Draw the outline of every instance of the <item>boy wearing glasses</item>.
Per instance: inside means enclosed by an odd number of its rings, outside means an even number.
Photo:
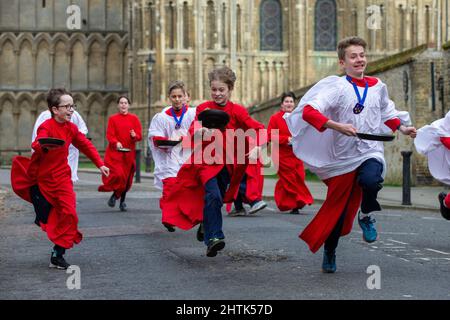
[[[65,251],[82,240],[82,235],[78,230],[78,219],[76,211],[76,201],[71,178],[71,171],[67,161],[69,146],[72,144],[94,162],[103,175],[109,176],[109,169],[104,166],[103,162],[94,146],[76,126],[71,121],[73,101],[71,94],[62,88],[50,90],[47,95],[47,102],[52,118],[42,123],[37,130],[37,136],[32,145],[33,153],[31,159],[20,156],[16,156],[13,160],[11,174],[11,183],[14,191],[25,200],[33,203],[36,213],[36,223],[46,232],[50,241],[54,243],[50,264],[50,268],[66,269],[70,266],[63,257]],[[41,145],[38,140],[42,138],[57,138],[65,141],[63,146]]]
[[[71,169],[72,177],[72,181],[75,182],[79,180],[77,175],[79,156],[79,150],[71,144],[69,148],[68,162]],[[83,119],[80,114],[76,110],[76,105],[73,105],[72,110],[71,122],[77,126],[79,131],[85,135],[87,135],[88,131],[87,127]],[[42,123],[47,120],[51,118],[50,110],[45,110],[40,114],[35,123],[33,130],[32,139],[32,143],[35,139],[37,134],[37,130]]]
[[[397,111],[393,102],[389,98],[386,86],[381,80],[363,75],[367,64],[365,51],[367,42],[358,37],[350,37],[339,42],[338,51],[339,64],[345,72],[344,77],[330,76],[321,80],[304,95],[296,109],[285,118],[292,136],[292,144],[295,155],[303,161],[309,169],[320,177],[328,187],[327,197],[316,216],[300,235],[314,253],[325,243],[322,271],[326,273],[336,272],[335,251],[340,237],[350,233],[357,210],[361,207],[358,218],[359,224],[363,232],[363,239],[367,242],[373,242],[378,238],[374,225],[375,221],[369,214],[374,211],[380,211],[381,207],[377,201],[377,195],[382,186],[386,170],[383,145],[380,141],[361,140],[355,137],[357,132],[377,134],[386,126],[394,132],[398,129],[404,134],[415,138],[416,128],[404,125],[410,123],[409,113]]]

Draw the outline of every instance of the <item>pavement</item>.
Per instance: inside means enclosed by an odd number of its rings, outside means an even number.
[[[445,187],[439,186],[429,186],[411,187],[410,191],[411,205],[402,205],[403,189],[401,186],[383,186],[383,188],[378,195],[378,201],[383,208],[402,210],[424,210],[439,211],[438,194],[443,191],[446,192]],[[327,192],[327,188],[325,184],[319,181],[307,181],[306,183],[313,197],[316,204],[323,203],[326,197]],[[274,200],[274,189],[278,180],[274,178],[266,178],[264,181],[263,196],[264,200]],[[142,171],[141,174],[141,183],[146,183],[146,180],[153,180],[153,174]],[[98,173],[98,169],[79,169],[80,172],[91,173]]]
[[[315,216],[320,206],[319,199],[310,207],[304,208],[299,215],[284,214],[277,211],[274,201],[267,201],[268,206],[258,214],[241,217],[229,217],[223,211],[223,223],[227,246],[212,259],[205,256],[206,246],[196,240],[196,228],[186,231],[167,232],[161,224],[161,214],[159,206],[160,191],[156,190],[149,174],[144,175],[141,183],[135,183],[127,197],[128,212],[122,212],[105,204],[111,194],[97,192],[101,174],[79,172],[80,180],[73,186],[77,196],[77,209],[80,230],[83,234],[83,241],[66,254],[67,261],[79,269],[78,273],[49,269],[48,264],[52,245],[45,234],[33,223],[34,217],[33,206],[14,195],[10,188],[8,170],[0,170],[0,300],[20,299],[79,300],[107,299],[118,300],[199,300],[194,302],[174,302],[176,307],[185,304],[201,305],[206,300],[245,300],[263,300],[274,307],[274,314],[283,308],[274,304],[278,300],[432,300],[450,300],[450,264],[450,222],[443,219],[439,212],[427,210],[397,210],[386,208],[376,214],[379,240],[369,244],[363,241],[361,231],[356,221],[350,234],[340,239],[337,257],[338,271],[333,275],[321,273],[322,250],[313,255],[305,242],[297,236]],[[310,188],[315,196],[323,198],[325,190],[320,183],[311,183]],[[267,178],[265,194],[269,197],[276,180]],[[173,305],[163,311],[168,316],[176,313]],[[438,189],[431,190],[432,198],[436,197]]]

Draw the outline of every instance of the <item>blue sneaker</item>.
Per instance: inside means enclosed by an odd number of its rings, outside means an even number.
[[[361,219],[360,220],[358,216],[358,222],[362,230],[363,234],[363,240],[369,243],[371,243],[377,240],[377,232],[375,228],[375,224],[376,220],[370,216],[367,216]]]
[[[329,252],[326,250],[324,250],[323,260],[322,267],[322,272],[327,273],[334,273],[336,270],[336,257],[335,252],[334,250]]]

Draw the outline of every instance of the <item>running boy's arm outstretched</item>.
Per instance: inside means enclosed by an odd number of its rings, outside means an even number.
[[[88,140],[84,134],[80,132],[75,125],[71,128],[74,132],[74,136],[72,142],[72,144],[88,157],[95,165],[99,168],[103,175],[109,176],[109,168],[105,166],[98,152],[92,142]]]

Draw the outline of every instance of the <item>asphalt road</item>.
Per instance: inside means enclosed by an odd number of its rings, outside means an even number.
[[[359,227],[356,222],[352,233],[341,239],[337,254],[337,272],[333,274],[321,274],[322,250],[313,255],[298,235],[317,212],[318,206],[313,205],[297,216],[279,213],[273,202],[256,217],[223,217],[226,246],[214,259],[205,256],[206,247],[195,239],[195,230],[168,233],[160,223],[159,192],[151,186],[152,180],[145,180],[140,184],[135,184],[128,196],[128,212],[120,212],[117,208],[111,209],[105,204],[110,194],[98,193],[99,176],[94,174],[80,174],[81,179],[76,185],[79,227],[84,236],[83,241],[66,254],[66,260],[80,269],[80,289],[69,289],[67,283],[74,285],[74,274],[48,268],[51,246],[45,234],[35,225],[32,207],[12,193],[9,186],[9,170],[0,170],[0,184],[7,192],[0,214],[0,299],[165,299],[226,300],[256,299],[260,300],[345,299],[369,300],[378,299],[408,300],[413,299],[450,300],[450,222],[442,219],[437,212],[429,212],[385,210],[375,215],[380,239],[371,245],[363,242]]]

